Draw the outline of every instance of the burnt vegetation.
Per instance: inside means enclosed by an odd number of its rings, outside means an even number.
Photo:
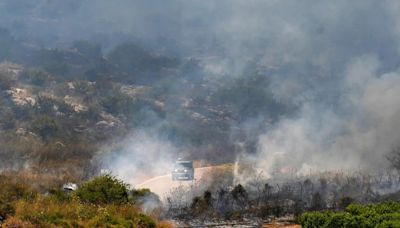
[[[398,210],[399,192],[393,193],[393,189],[398,189],[399,183],[397,170],[388,169],[380,174],[372,175],[362,171],[356,172],[322,172],[317,174],[297,176],[287,175],[269,178],[257,178],[257,173],[252,173],[253,178],[247,178],[245,183],[226,182],[227,176],[232,175],[229,171],[221,172],[213,171],[219,175],[214,175],[212,179],[202,180],[190,189],[177,188],[171,191],[168,196],[167,211],[168,216],[192,225],[208,223],[213,224],[223,224],[228,220],[238,224],[242,221],[253,221],[256,225],[274,221],[280,218],[285,218],[292,223],[299,223],[306,227],[357,227],[357,224],[363,224],[367,227],[373,227],[383,225],[398,224]]]

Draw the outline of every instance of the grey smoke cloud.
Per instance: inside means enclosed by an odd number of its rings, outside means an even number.
[[[393,148],[400,144],[400,101],[398,97],[400,93],[400,76],[398,71],[379,73],[383,64],[374,56],[362,56],[351,61],[344,72],[344,77],[339,88],[341,94],[338,103],[334,106],[315,101],[304,103],[298,116],[288,119],[283,119],[276,124],[272,130],[260,136],[259,141],[259,155],[263,158],[258,165],[271,172],[275,159],[280,156],[284,156],[286,165],[300,169],[304,167],[315,170],[334,169],[377,169],[386,167],[386,160],[385,155]]]
[[[177,154],[179,150],[170,143],[151,135],[147,132],[136,132],[126,137],[126,139],[118,142],[118,145],[112,145],[109,147],[104,147],[102,152],[99,155],[99,159],[103,165],[101,168],[108,170],[112,174],[125,181],[133,186],[151,177],[168,174],[172,169]]]
[[[45,0],[23,1],[5,0],[0,3],[0,24],[8,28],[18,36],[38,38],[48,41],[47,45],[67,42],[78,39],[97,39],[108,48],[125,39],[137,38],[153,44],[161,37],[176,44],[164,43],[170,48],[176,48],[181,56],[214,56],[215,60],[205,66],[210,75],[236,76],[247,77],[243,73],[249,62],[256,62],[260,69],[270,80],[270,87],[265,89],[271,90],[276,100],[298,107],[298,112],[290,117],[283,117],[259,136],[257,154],[260,167],[268,171],[282,156],[288,165],[299,167],[326,168],[381,167],[385,162],[384,154],[399,143],[400,88],[398,68],[400,28],[399,3],[390,0],[328,1],[313,0],[303,1],[257,0],[208,0],[198,1],[176,0],[167,1],[161,0],[118,0],[114,1],[102,0],[95,1],[87,0],[49,1]],[[160,153],[167,154],[158,143],[143,136],[142,140],[127,143],[130,151],[126,156],[133,158],[146,155],[153,159],[153,153],[144,153],[146,147],[156,155]],[[116,166],[121,167],[130,159],[115,160]],[[120,171],[122,176],[135,170]],[[259,122],[252,119],[247,122]]]

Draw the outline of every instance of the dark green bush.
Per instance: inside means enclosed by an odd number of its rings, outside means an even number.
[[[92,180],[84,184],[78,189],[75,193],[82,201],[92,203],[98,204],[113,203],[119,204],[128,202],[128,185],[124,183],[116,178],[110,175],[103,175]]]
[[[156,203],[160,203],[160,199],[159,199],[158,195],[157,195],[146,188],[142,189],[135,189],[130,191],[129,194],[129,200],[135,203],[139,203],[140,204],[147,200],[151,200]]]
[[[303,214],[299,219],[300,224],[305,228],[310,227],[330,227],[334,228],[341,227],[355,228],[362,227],[400,227],[400,203],[396,202],[386,202],[373,205],[366,205],[352,204],[348,206],[344,212],[333,212],[329,211],[325,212],[308,212]]]
[[[50,189],[49,193],[51,193],[49,194],[57,200],[57,201],[62,202],[67,202],[71,200],[71,196],[64,191],[59,188],[52,188],[54,189]]]
[[[156,226],[156,224],[153,219],[148,216],[144,214],[139,214],[138,219],[139,219],[138,223],[140,227],[145,228],[155,228]]]
[[[309,212],[304,214],[300,217],[299,221],[304,228],[313,227],[320,227],[324,226],[327,222],[327,217],[325,213],[317,212]]]

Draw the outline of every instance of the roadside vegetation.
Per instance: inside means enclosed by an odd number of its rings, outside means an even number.
[[[303,214],[299,219],[299,221],[304,228],[321,227],[331,228],[342,227],[354,228],[359,227],[363,227],[367,228],[378,227],[386,228],[393,227],[400,227],[400,203],[398,202],[389,201],[383,203],[366,205],[354,204],[349,205],[344,211],[336,212],[331,211],[321,212],[308,212]]]
[[[0,217],[2,220],[2,227],[140,227],[149,228],[156,227],[161,215],[154,210],[154,213],[144,214],[141,207],[145,198],[153,194],[147,190],[130,190],[127,185],[114,177],[110,175],[100,176],[82,184],[75,192],[64,191],[60,186],[56,186],[44,192],[39,191],[38,189],[26,183],[27,179],[18,178],[2,175],[0,179],[2,188],[0,190]],[[161,221],[161,227],[168,227],[170,226],[166,221]]]
[[[254,170],[250,170],[246,167],[238,167],[226,166],[208,174],[193,187],[189,189],[176,188],[167,196],[167,215],[172,218],[183,221],[195,226],[206,222],[223,223],[227,221],[257,221],[261,224],[283,219],[292,224],[300,224],[304,227],[399,227],[400,194],[391,190],[399,185],[399,175],[395,170],[391,169],[376,175],[371,175],[361,171],[357,172],[324,172],[300,176],[288,174],[281,174],[268,178],[263,178],[261,174]],[[237,170],[237,177],[233,176],[233,170]],[[240,174],[244,174],[247,178],[240,178]]]

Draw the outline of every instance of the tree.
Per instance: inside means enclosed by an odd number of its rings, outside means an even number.
[[[318,211],[323,210],[326,208],[326,204],[321,195],[319,192],[315,192],[312,197],[310,209],[314,211]]]
[[[47,142],[52,138],[54,137],[59,128],[59,127],[55,120],[52,118],[48,116],[43,116],[38,118],[33,122],[31,127],[33,131],[39,134],[43,140]]]
[[[242,212],[243,212],[248,202],[248,194],[244,187],[240,184],[239,184],[235,186],[231,192],[231,194],[233,198],[236,203],[240,208]]]
[[[387,158],[389,162],[391,167],[394,169],[400,174],[400,146],[392,149],[386,157]]]
[[[100,204],[113,203],[120,204],[128,202],[128,185],[123,182],[115,177],[110,175],[102,175],[104,176],[97,177],[90,181],[82,185],[75,193],[82,201],[90,203]]]
[[[150,202],[156,204],[156,205],[160,205],[161,203],[159,196],[154,193],[150,191],[150,189],[145,188],[143,189],[135,189],[130,191],[129,194],[129,200],[136,204],[145,204],[146,202]]]
[[[204,192],[203,197],[198,196],[193,198],[191,206],[193,216],[197,216],[211,213],[213,210],[212,211],[213,202],[212,195],[211,191],[208,191],[208,190]]]

